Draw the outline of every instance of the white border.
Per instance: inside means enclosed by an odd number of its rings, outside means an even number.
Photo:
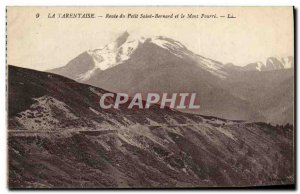
[[[159,5],[163,6],[172,5],[178,5],[213,6],[289,6],[293,5],[297,8],[299,13],[300,5],[300,1],[298,0],[273,1],[263,0],[254,0],[250,1],[240,0],[204,0],[200,1],[192,0],[164,0],[166,1],[158,0],[108,0],[104,1],[88,0],[78,0],[74,1],[60,0],[45,0],[41,1],[35,0],[1,0],[0,4],[0,45],[1,53],[0,57],[1,61],[0,74],[0,98],[2,107],[0,113],[0,122],[1,126],[0,128],[1,132],[0,137],[0,168],[0,185],[1,193],[8,193],[7,184],[7,149],[6,142],[7,135],[6,130],[6,113],[5,109],[6,105],[6,86],[5,73],[6,69],[5,52],[5,10],[6,6],[58,6],[110,6],[108,5],[117,6],[130,6],[147,5],[151,6]],[[223,191],[200,191],[203,193],[218,193]],[[74,193],[85,192],[79,190],[70,192]],[[110,191],[99,191],[97,192],[105,193],[112,192]],[[33,193],[37,191],[24,191],[27,193]],[[299,130],[297,133],[297,139],[299,142]],[[65,191],[55,191],[55,193],[62,193]],[[297,83],[297,91],[299,91],[299,83]],[[297,68],[297,74],[299,77],[299,68]],[[161,193],[164,191],[154,191],[157,193]],[[297,149],[297,157],[299,154],[299,149]],[[120,193],[124,193],[129,191],[120,191]],[[299,57],[299,51],[295,54]],[[299,121],[299,114],[296,119]],[[249,191],[251,193],[257,191]],[[296,37],[299,37],[299,32]],[[233,192],[232,190],[226,192]],[[286,193],[288,192],[283,192],[279,191],[282,193]],[[189,192],[187,191],[180,191],[183,192]],[[297,165],[297,166],[299,170],[299,166]]]
[[[183,5],[206,6],[276,6],[293,5],[297,5],[298,0],[282,0],[278,1],[258,0],[253,0],[249,1],[243,0],[233,0],[229,1],[221,0],[203,0],[199,1],[195,0],[153,0],[149,1],[145,0],[128,0],[124,1],[120,0],[98,1],[94,0],[79,0],[75,1],[59,0],[46,0],[42,1],[34,0],[3,0],[6,5],[14,5],[25,6],[36,5],[47,6],[45,5],[54,6],[64,5],[69,6],[92,6],[90,5],[99,6],[106,6],[110,5],[119,6],[124,5],[128,6],[133,5],[133,6],[144,5]]]

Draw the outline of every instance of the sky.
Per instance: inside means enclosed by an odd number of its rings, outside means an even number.
[[[7,16],[7,58],[8,64],[39,70],[46,70],[63,66],[82,52],[92,49],[101,48],[115,39],[122,33],[126,31],[137,36],[151,37],[160,35],[172,38],[179,41],[195,53],[224,63],[231,63],[241,66],[254,62],[264,60],[271,56],[279,57],[292,56],[294,52],[293,17],[293,7],[186,7],[89,7],[8,7]],[[167,19],[105,18],[106,14],[132,14],[189,14],[222,15],[233,14],[236,19],[218,18],[199,18]],[[95,13],[97,17],[93,19],[55,18],[47,18],[54,13]]]

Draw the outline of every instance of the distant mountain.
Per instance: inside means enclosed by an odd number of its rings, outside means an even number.
[[[262,97],[257,100],[257,95],[260,96],[267,91],[272,92],[276,84],[291,84],[283,79],[286,77],[278,74],[285,74],[292,78],[294,76],[293,71],[288,67],[293,67],[293,58],[291,57],[281,59],[271,58],[266,61],[265,65],[261,63],[247,65],[244,67],[239,67],[232,64],[223,64],[217,61],[195,54],[178,41],[165,37],[160,36],[147,38],[139,37],[135,37],[125,32],[119,36],[116,40],[100,49],[97,49],[85,52],[69,62],[66,66],[51,70],[50,72],[68,77],[77,81],[106,89],[115,92],[125,92],[133,95],[138,92],[144,93],[153,92],[163,93],[164,92],[170,93],[179,92],[197,93],[197,100],[201,102],[201,108],[197,113],[229,119],[234,119],[254,121],[274,122],[280,124],[293,123],[293,117],[282,116],[281,120],[271,119],[265,107],[256,105],[267,100]],[[273,101],[272,106],[278,108],[279,112],[288,111],[288,115],[293,115],[292,109],[287,110]],[[264,73],[269,71],[280,77],[271,76],[274,82],[269,82]],[[263,91],[256,81],[250,78],[254,75],[257,79],[268,84],[262,83],[264,88]],[[289,94],[293,100],[293,91],[291,86]],[[277,74],[270,70],[280,70],[282,73]],[[252,90],[245,90],[248,86]],[[294,102],[285,102],[290,105]]]
[[[255,123],[236,121],[185,113],[170,109],[159,109],[157,105],[153,105],[147,110],[135,109],[129,110],[123,106],[118,109],[101,109],[99,105],[99,98],[108,91],[90,85],[82,84],[62,76],[17,67],[8,66],[8,124],[9,184],[9,188],[102,188],[146,188],[203,187],[256,186],[287,184],[294,184],[293,147],[293,126],[277,127],[264,123]]]
[[[239,67],[232,64],[226,64],[225,67],[230,75],[227,80],[227,86],[231,93],[250,102],[252,107],[265,117],[260,121],[270,122],[274,124],[293,123],[294,121],[294,57],[285,57],[281,58],[269,57],[265,63],[260,62],[249,64],[243,67]]]
[[[294,69],[281,69],[283,70],[269,71],[232,71],[231,76],[227,80],[227,84],[223,87],[228,87],[227,90],[231,91],[232,95],[233,95],[245,100],[250,103],[252,108],[264,116],[264,117],[261,121],[269,122],[274,124],[278,124],[293,123],[294,121]]]
[[[87,81],[95,76],[100,71],[106,70],[121,64],[134,57],[134,53],[139,51],[143,47],[151,45],[158,48],[166,50],[171,53],[175,56],[184,60],[187,60],[194,63],[198,66],[220,77],[226,77],[226,73],[222,69],[222,64],[216,61],[211,60],[200,56],[193,53],[184,46],[184,45],[177,41],[166,37],[160,36],[148,38],[131,36],[128,32],[124,32],[114,41],[100,49],[91,50],[84,52],[74,59],[70,61],[67,65],[63,67],[50,70],[50,72],[59,74],[67,76],[74,79],[78,81]],[[79,64],[81,64],[81,70]]]
[[[242,66],[242,70],[249,71],[269,71],[276,70],[289,69],[294,67],[294,58],[291,56],[287,57],[284,57],[280,58],[272,57],[268,58],[265,62],[258,62],[249,64],[243,67]]]

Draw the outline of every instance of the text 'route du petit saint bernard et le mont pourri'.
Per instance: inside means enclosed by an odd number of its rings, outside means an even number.
[[[180,13],[174,14],[175,13],[167,14],[159,14],[155,13],[151,14],[146,14],[126,13],[112,13],[114,14],[108,13],[104,14],[98,13],[100,14],[92,13],[48,13],[48,18],[71,18],[76,19],[76,18],[80,19],[89,18],[97,18],[101,17],[109,19],[128,18],[135,19],[139,18],[144,19],[152,19],[150,18],[162,19],[185,18],[189,19],[189,18],[193,19],[202,18],[216,18],[219,17],[215,14],[191,14],[193,13],[187,14],[178,14]]]

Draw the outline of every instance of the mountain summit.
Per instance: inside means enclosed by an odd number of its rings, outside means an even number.
[[[130,35],[127,31],[123,33],[117,38],[117,39],[109,44],[105,45],[104,47],[100,49],[96,49],[87,51],[89,55],[93,58],[95,66],[95,68],[97,68],[101,70],[105,70],[109,68],[113,67],[129,59],[132,53],[138,48],[140,44],[144,43],[145,39],[142,37],[138,37],[130,36]]]
[[[294,67],[294,60],[292,56],[287,56],[289,57],[270,57],[264,62],[258,61],[260,62],[251,63],[243,67],[243,70],[258,71],[268,71],[285,69],[289,69]]]
[[[140,36],[136,36],[125,31],[118,37],[112,42],[99,49],[89,50],[81,54],[72,60],[65,66],[51,70],[49,72],[55,73],[69,77],[78,81],[85,82],[92,78],[97,72],[106,70],[113,67],[121,64],[130,59],[133,54],[143,45],[150,45],[153,47],[159,47],[167,51],[175,57],[194,62],[198,66],[220,77],[225,77],[226,73],[222,69],[222,64],[213,60],[195,54],[186,48],[183,44],[178,41],[162,36],[149,37],[147,38]]]

